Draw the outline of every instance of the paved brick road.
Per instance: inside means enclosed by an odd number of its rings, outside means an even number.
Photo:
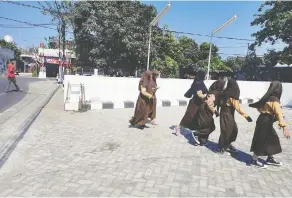
[[[285,163],[283,167],[277,168],[273,167],[263,170],[245,165],[250,158],[249,149],[255,123],[250,124],[238,115],[239,133],[238,140],[234,145],[242,150],[238,155],[221,157],[211,150],[216,147],[216,143],[211,143],[209,147],[196,147],[192,145],[182,136],[178,137],[173,135],[169,127],[178,123],[185,111],[185,107],[159,108],[157,121],[160,125],[142,131],[128,127],[128,119],[133,115],[133,109],[121,109],[92,111],[81,113],[63,112],[62,95],[60,90],[40,115],[0,171],[0,196],[153,196],[292,196],[291,183],[292,175],[290,169],[291,163],[291,152],[292,142],[283,139],[282,132],[280,136],[284,152],[277,157]],[[246,106],[242,106],[251,116],[255,120],[258,114]],[[219,132],[217,128],[209,139],[217,143]],[[292,114],[285,110],[287,119],[291,120]]]

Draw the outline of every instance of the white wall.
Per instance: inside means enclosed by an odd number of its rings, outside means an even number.
[[[81,83],[85,85],[85,99],[92,102],[99,101],[105,101],[120,102],[129,100],[130,101],[136,101],[139,93],[138,88],[139,78],[115,77],[91,76],[81,76],[65,75],[64,84],[64,102],[65,102],[67,90],[68,82],[72,84],[79,84]],[[189,89],[193,81],[194,80],[188,79],[168,79],[158,78],[157,83],[160,88],[157,92],[157,98],[160,100],[177,100],[182,99],[187,100],[184,97],[185,92]],[[238,81],[239,86],[241,91],[240,99],[258,99],[262,97],[267,90],[271,82],[253,81]],[[281,100],[282,105],[292,105],[292,83],[283,83],[283,92]],[[215,81],[205,81],[206,86],[208,87]]]

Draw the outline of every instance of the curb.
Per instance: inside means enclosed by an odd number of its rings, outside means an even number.
[[[55,94],[60,87],[61,86],[57,86],[48,96],[40,106],[23,122],[18,129],[18,130],[12,139],[8,140],[2,152],[1,154],[0,152],[0,168],[4,165],[7,160],[16,147],[17,145],[26,133],[32,124],[38,116],[42,110],[47,104]]]
[[[135,101],[131,101],[127,100],[129,101],[123,101],[119,102],[115,101],[107,101],[95,102],[91,102],[89,110],[107,109],[116,109],[131,108],[135,108]],[[181,99],[177,100],[157,100],[157,107],[172,107],[183,106],[187,106],[189,102],[189,100]],[[240,99],[240,104],[249,104],[253,103],[258,100],[257,99],[253,99],[247,98],[249,99]]]

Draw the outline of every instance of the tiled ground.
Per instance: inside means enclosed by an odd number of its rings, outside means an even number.
[[[219,127],[218,118],[216,119],[217,129],[211,136],[209,147],[196,147],[189,143],[185,137],[173,135],[170,126],[178,124],[184,113],[186,107],[170,107],[158,108],[157,119],[158,126],[151,126],[143,131],[133,128],[129,128],[128,121],[133,114],[133,109],[122,109],[100,110],[77,113],[63,111],[62,96],[61,89],[42,112],[13,152],[0,171],[0,196],[153,196],[178,196],[182,197],[199,196],[292,196],[291,151],[292,145],[291,141],[285,140],[279,130],[283,151],[277,158],[283,161],[284,166],[279,168],[269,167],[267,171],[246,165],[250,158],[249,150],[256,119],[258,115],[256,111],[243,104],[243,108],[254,119],[254,123],[249,123],[237,114],[238,125],[240,131],[237,141],[234,145],[241,150],[236,156],[220,156],[214,152],[219,135]],[[285,110],[286,120],[291,120],[292,114],[290,110]]]

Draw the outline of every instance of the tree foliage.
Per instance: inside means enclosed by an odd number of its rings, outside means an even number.
[[[3,39],[0,39],[0,47],[6,48],[14,51],[14,56],[16,60],[20,60],[21,51],[20,50],[16,45],[14,42],[7,42]]]
[[[76,3],[68,5],[61,1],[56,4],[56,2],[48,2],[40,3],[44,6],[42,7],[53,11],[44,13],[52,15],[54,20],[61,16],[57,14],[59,9],[63,13],[67,13],[70,9],[70,15],[66,18],[70,23],[74,33],[74,37],[75,49],[77,57],[84,65],[104,69],[106,73],[113,70],[127,72],[133,75],[137,70],[140,71],[146,70],[148,50],[149,30],[149,24],[157,14],[156,8],[151,5],[146,5],[138,1],[77,1]],[[182,76],[182,71],[186,70],[191,71],[201,68],[207,68],[209,53],[209,43],[203,42],[200,46],[194,39],[184,36],[177,36],[167,30],[166,24],[162,29],[157,26],[152,27],[151,51],[150,54],[150,68],[155,68],[161,71],[161,76],[168,77],[177,77]],[[218,54],[219,48],[213,44],[212,48],[211,71],[230,71],[231,69],[225,63]]]
[[[262,28],[251,35],[255,37],[256,41],[250,46],[254,51],[255,46],[260,46],[264,43],[270,43],[274,45],[277,41],[282,41],[289,46],[286,46],[283,50],[278,52],[277,55],[280,61],[287,64],[292,64],[292,55],[291,57],[292,49],[292,36],[291,32],[292,26],[292,1],[267,1],[262,4],[258,10],[258,13],[250,25],[255,26],[259,26]],[[275,53],[272,54],[275,55]]]
[[[253,80],[257,77],[261,75],[261,68],[263,65],[263,59],[259,57],[257,57],[255,53],[251,53],[247,55],[242,66],[242,68],[241,70],[245,73],[247,81],[248,80]]]
[[[69,0],[62,0],[60,1],[38,1],[38,3],[42,8],[43,9],[42,12],[44,15],[48,15],[52,16],[52,21],[64,20],[66,22],[70,25],[73,25],[71,15],[72,9],[74,5],[73,1]]]
[[[123,68],[128,71],[133,71],[138,67],[146,67],[147,57],[147,41],[150,21],[156,14],[156,9],[152,6],[148,6],[136,1],[135,2],[93,1],[83,1],[75,4],[73,15],[75,27],[74,32],[76,44],[76,49],[80,59],[89,64],[96,66],[105,66],[113,68]],[[153,31],[153,37],[156,33],[155,27]]]
[[[229,68],[233,70],[239,70],[243,67],[244,63],[244,60],[240,57],[227,57],[227,59],[225,61],[225,65]]]
[[[273,50],[268,50],[267,54],[266,52],[264,56],[264,60],[265,66],[269,69],[270,69],[275,66],[279,61],[280,63],[280,59],[281,53],[277,51]]]

